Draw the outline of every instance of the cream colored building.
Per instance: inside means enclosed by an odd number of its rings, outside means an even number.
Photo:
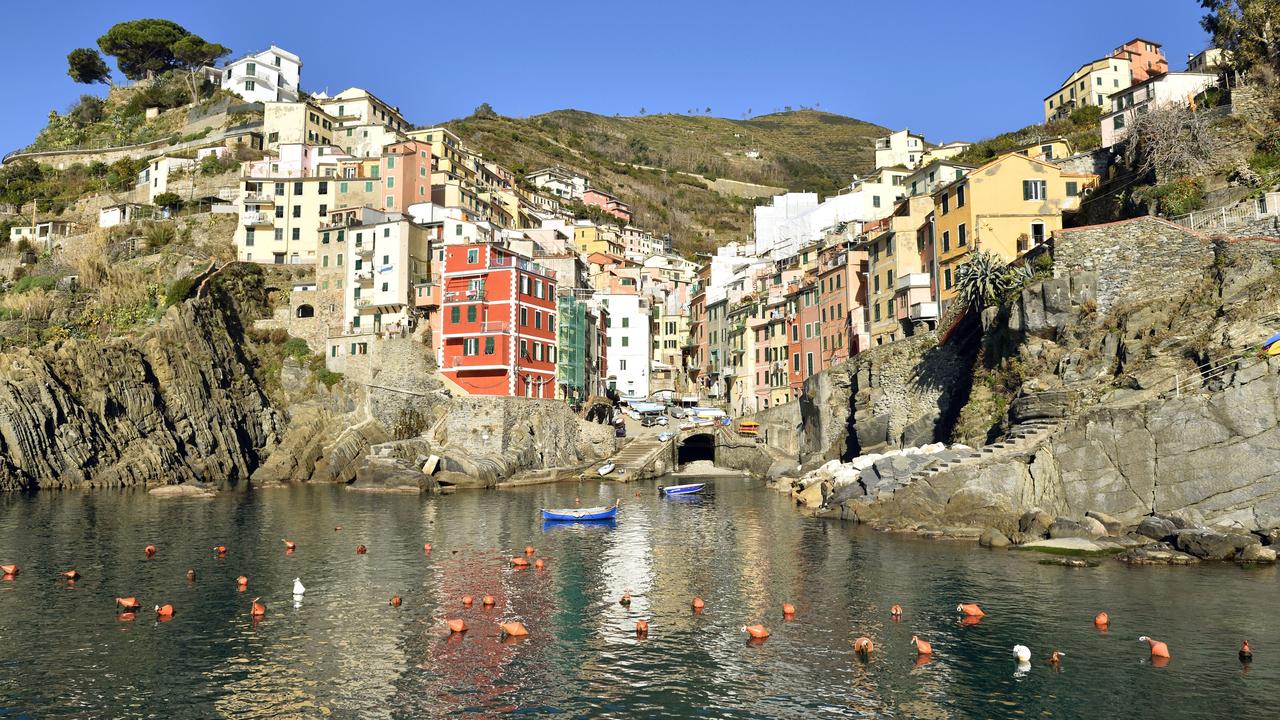
[[[238,259],[242,261],[269,264],[315,264],[317,260],[320,230],[327,221],[330,210],[342,204],[338,196],[339,180],[331,176],[313,177],[247,178],[241,181],[239,222],[233,236]]]
[[[931,301],[931,285],[930,268],[924,268],[917,244],[917,233],[934,207],[933,197],[921,194],[902,200],[881,228],[868,234],[865,242],[868,255],[868,298],[864,301],[870,310],[870,332],[872,346],[878,346],[904,337],[906,326],[911,323],[937,319],[936,304],[931,308],[917,307]]]
[[[1134,82],[1130,60],[1113,57],[1105,57],[1085,64],[1070,75],[1057,90],[1045,97],[1043,102],[1045,121],[1065,118],[1076,108],[1090,105],[1102,108],[1103,112],[1108,111],[1110,95],[1130,86]]]
[[[338,124],[336,118],[329,114],[319,105],[308,101],[302,102],[264,102],[264,149],[270,151],[284,144],[332,145],[335,139],[334,131]]]

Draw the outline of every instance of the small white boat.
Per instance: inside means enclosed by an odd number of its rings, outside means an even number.
[[[602,466],[597,470],[599,476],[605,476],[611,473],[615,468],[615,463],[609,462]]]

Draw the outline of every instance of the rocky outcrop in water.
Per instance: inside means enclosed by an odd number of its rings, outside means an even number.
[[[102,341],[70,340],[35,350],[20,350],[0,355],[0,490],[155,485],[207,481],[226,486],[244,483],[276,443],[282,420],[259,385],[239,341],[233,339],[234,319],[208,299],[177,304],[154,326],[140,336]]]

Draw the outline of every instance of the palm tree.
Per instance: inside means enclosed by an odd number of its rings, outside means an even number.
[[[956,269],[955,286],[959,299],[972,310],[980,310],[989,305],[1000,302],[1013,287],[1014,275],[998,256],[988,251],[983,250],[973,254],[969,260]]]

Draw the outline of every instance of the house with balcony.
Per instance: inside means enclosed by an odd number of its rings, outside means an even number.
[[[930,195],[939,187],[950,183],[961,178],[972,170],[972,166],[953,162],[948,160],[937,159],[919,167],[904,179],[903,184],[907,196]]]
[[[557,357],[557,283],[555,273],[516,252],[500,241],[449,244],[445,246],[441,293],[440,372],[464,391],[470,394],[512,396],[551,399],[556,395]]]
[[[912,334],[917,327],[931,328],[938,318],[938,309],[933,297],[931,275],[924,265],[917,243],[917,234],[933,210],[934,202],[931,196],[919,195],[905,199],[898,204],[893,215],[875,230],[867,233],[863,242],[868,258],[867,274],[868,282],[867,306],[870,311],[870,345],[877,346],[892,342]]]
[[[587,189],[582,193],[581,200],[585,205],[597,207],[627,223],[631,221],[632,213],[628,205],[612,194],[596,189]]]
[[[297,102],[301,94],[299,87],[302,62],[298,56],[272,44],[268,49],[225,63],[220,74],[220,86],[237,94],[249,102]]]
[[[608,311],[606,320],[607,364],[608,371],[604,383],[608,389],[615,390],[623,397],[644,398],[650,394],[651,368],[651,321],[648,299],[633,292],[596,292],[593,299]]]
[[[1111,56],[1115,58],[1122,58],[1130,62],[1133,83],[1143,82],[1151,78],[1168,72],[1169,68],[1167,60],[1164,55],[1161,44],[1141,38],[1134,38],[1114,50]]]
[[[1059,166],[1016,153],[1006,153],[975,169],[964,177],[938,189],[933,195],[933,254],[931,258],[937,272],[939,312],[943,313],[956,296],[956,270],[974,252],[986,249],[1007,263],[1047,241],[1051,233],[1063,227],[1063,213],[1078,209],[1085,194],[1097,185],[1097,175],[1064,172]]]
[[[545,191],[558,198],[568,200],[581,200],[589,187],[589,180],[583,176],[559,167],[540,169],[527,174],[524,179],[533,186]]]
[[[146,196],[147,202],[154,202],[156,196],[169,192],[169,183],[171,176],[181,173],[188,173],[197,164],[194,159],[164,155],[150,159],[137,176],[136,186]]]
[[[908,129],[903,129],[883,138],[875,140],[875,169],[900,166],[909,169],[913,169],[918,166],[927,149],[925,141],[923,136],[911,133]]]
[[[1111,108],[1100,120],[1103,148],[1109,148],[1122,141],[1127,135],[1129,128],[1137,117],[1158,108],[1178,105],[1190,106],[1196,97],[1218,83],[1217,73],[1174,72],[1153,77],[1110,96]]]
[[[1129,59],[1108,56],[1085,63],[1067,77],[1058,88],[1046,96],[1042,102],[1045,122],[1064,119],[1077,108],[1090,105],[1100,107],[1105,112],[1111,94],[1128,87],[1133,83],[1133,72]]]

